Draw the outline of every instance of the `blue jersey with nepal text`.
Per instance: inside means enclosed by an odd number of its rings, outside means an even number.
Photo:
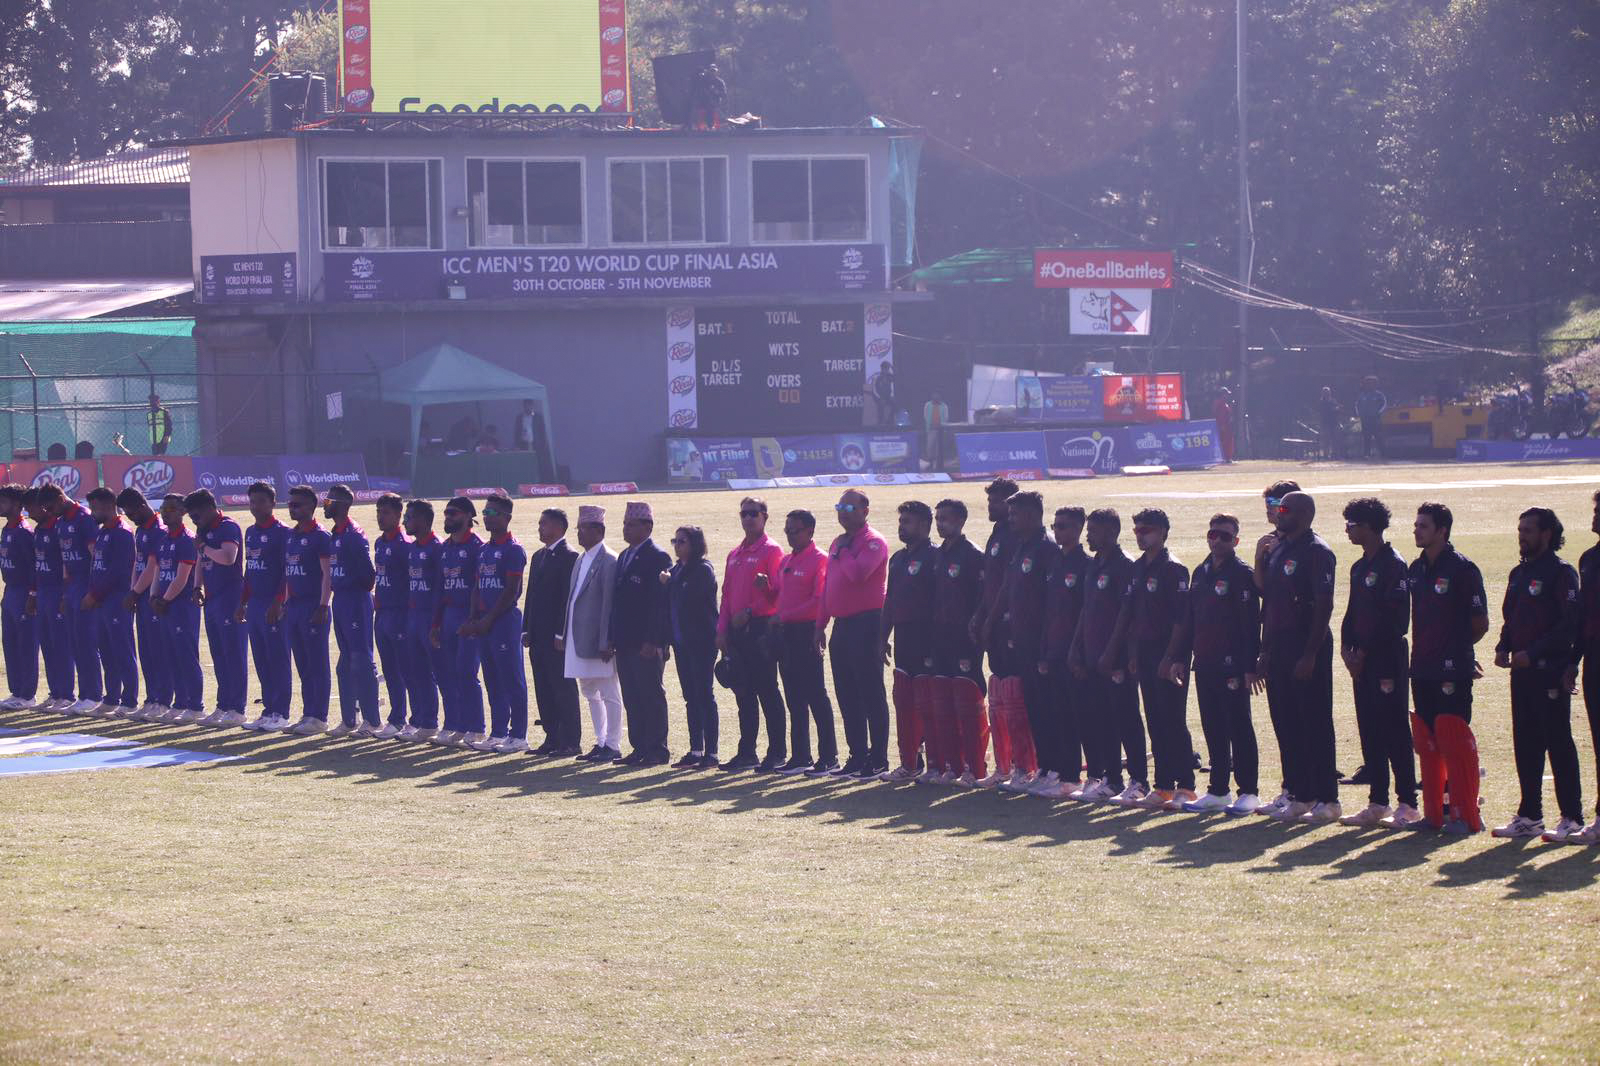
[[[484,542],[474,533],[468,533],[465,539],[452,538],[445,543],[441,559],[441,604],[445,610],[470,614],[480,552]]]
[[[112,604],[120,610],[122,600],[131,588],[134,570],[135,541],[133,532],[118,518],[100,528],[94,543],[94,553],[91,571],[90,592],[100,604]]]
[[[286,540],[285,555],[285,570],[289,603],[320,603],[322,583],[322,569],[320,560],[333,555],[332,538],[313,520],[312,520],[291,530]]]
[[[373,550],[375,578],[374,590],[377,608],[381,610],[405,610],[410,596],[408,565],[412,541],[401,531],[381,534],[374,543]]]
[[[234,563],[225,565],[203,555],[200,563],[207,602],[225,606],[230,612],[237,607],[243,587],[244,549],[242,533],[237,523],[225,515],[218,515],[215,521],[199,534],[203,547],[215,550],[231,543],[237,546]]]
[[[527,559],[525,549],[508,533],[498,537],[494,537],[480,549],[477,573],[477,600],[479,613],[488,613],[505,588],[525,572]]]
[[[150,519],[145,523],[137,527],[133,533],[135,549],[135,583],[151,564],[149,559],[157,554],[162,540],[166,538],[166,529],[158,515],[152,512]]]
[[[332,588],[335,593],[364,592],[372,590],[375,575],[367,538],[361,527],[346,519],[343,523],[335,525],[332,532],[333,559],[331,576]]]
[[[442,586],[441,561],[444,545],[431,531],[423,537],[413,540],[409,546],[408,557],[408,588],[410,609],[432,615],[439,604]]]
[[[180,563],[196,563],[198,556],[196,541],[181,523],[169,530],[159,545],[156,553],[159,566],[155,591],[158,596],[164,597],[167,590],[177,578]],[[188,582],[176,600],[181,601],[192,598],[193,576],[191,572]]]
[[[14,594],[21,594],[33,589],[35,584],[34,533],[20,518],[8,521],[0,531],[0,574],[3,578],[6,590]]]
[[[60,531],[57,519],[51,518],[38,524],[34,532],[35,588],[60,588],[65,582],[60,543]]]
[[[61,517],[57,525],[59,534],[61,558],[66,571],[66,582],[69,588],[79,593],[86,592],[89,584],[94,542],[99,530],[98,525],[85,509],[74,503],[66,514]]]
[[[284,586],[286,548],[289,537],[289,528],[274,517],[269,517],[266,523],[254,523],[245,530],[245,580],[250,601],[269,601],[277,597]]]

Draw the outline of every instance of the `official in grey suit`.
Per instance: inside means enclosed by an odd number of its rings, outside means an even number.
[[[580,506],[576,537],[583,552],[575,563],[567,603],[563,645],[565,677],[574,679],[589,706],[597,740],[593,748],[578,759],[604,765],[621,757],[622,700],[609,628],[616,577],[616,556],[605,546],[605,509],[598,506]]]

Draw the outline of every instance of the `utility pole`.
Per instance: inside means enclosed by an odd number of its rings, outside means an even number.
[[[1245,0],[1236,0],[1236,82],[1238,205],[1238,279],[1242,287],[1249,288],[1253,268],[1254,236],[1248,177],[1248,136],[1246,94],[1246,67],[1247,45]],[[1248,305],[1241,298],[1238,302],[1238,354],[1237,405],[1238,439],[1242,456],[1247,458],[1253,455],[1249,416],[1250,382],[1248,339]]]

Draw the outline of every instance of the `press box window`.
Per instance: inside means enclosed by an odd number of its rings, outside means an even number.
[[[439,204],[441,164],[438,160],[421,161],[323,162],[321,176],[324,213],[324,244],[325,248],[396,249],[426,249],[443,247],[443,229]]]
[[[805,242],[860,241],[867,240],[867,164],[865,159],[820,159],[801,158],[756,160],[752,164],[752,239],[758,242]]]
[[[612,244],[712,244],[728,242],[727,207],[727,162],[720,158],[610,162],[610,207]]]
[[[581,245],[584,241],[582,164],[578,161],[509,161],[470,159],[466,162],[470,211],[470,245],[477,247],[502,247],[554,245]]]

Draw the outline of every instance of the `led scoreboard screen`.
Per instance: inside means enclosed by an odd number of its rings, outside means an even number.
[[[697,308],[693,324],[697,425],[703,430],[719,433],[787,433],[859,428],[863,425],[867,401],[867,349],[863,306],[747,307]]]

